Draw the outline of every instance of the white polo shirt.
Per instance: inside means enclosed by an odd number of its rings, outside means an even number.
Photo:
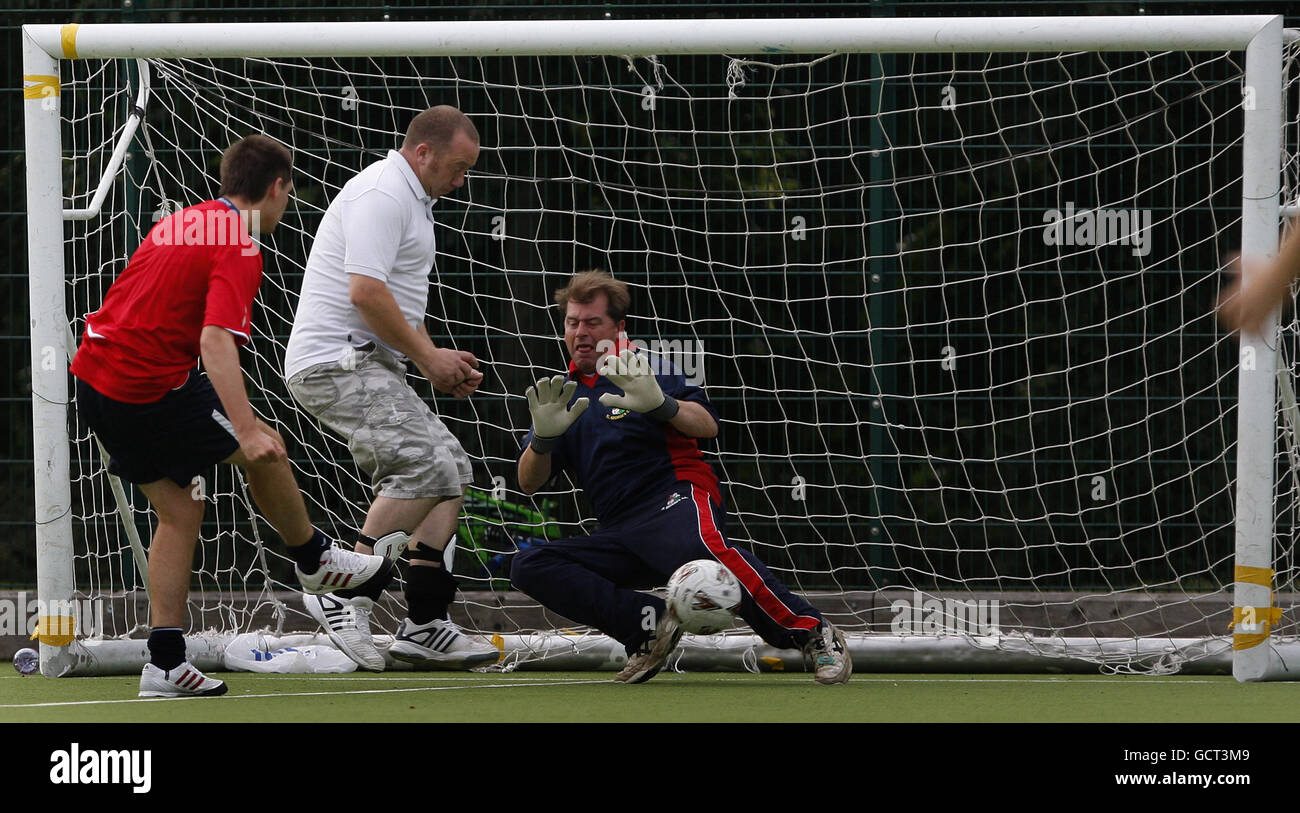
[[[339,362],[350,348],[370,341],[397,353],[369,330],[363,318],[349,299],[349,279],[353,273],[385,281],[406,320],[414,327],[422,323],[426,312],[430,273],[435,253],[433,198],[426,193],[404,156],[391,149],[386,158],[370,165],[347,182],[327,210],[317,232],[308,259],[299,302],[286,351],[284,374],[286,379],[311,366],[327,362]]]

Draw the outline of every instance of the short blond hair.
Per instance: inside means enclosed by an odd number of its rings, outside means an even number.
[[[568,303],[591,304],[600,292],[607,296],[607,314],[615,322],[625,319],[630,307],[631,297],[628,284],[616,279],[608,272],[600,269],[593,269],[576,273],[565,287],[556,290],[554,297],[556,303],[562,311],[567,310]]]

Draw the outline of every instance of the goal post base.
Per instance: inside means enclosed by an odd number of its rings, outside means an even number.
[[[147,639],[79,639],[56,649],[53,660],[43,656],[41,673],[47,677],[76,677],[138,674],[149,659]],[[190,662],[201,671],[219,671],[224,669],[224,648],[234,634],[212,632],[186,636],[186,654]]]
[[[1236,652],[1232,665],[1233,676],[1240,682],[1267,682],[1300,680],[1300,641],[1293,639],[1270,640],[1257,647]]]
[[[1230,638],[1171,639],[1130,638],[1098,639],[1035,639],[1025,636],[902,636],[849,633],[845,637],[858,674],[1090,674],[1124,672],[1150,674],[1227,675],[1233,668]],[[493,669],[503,671],[618,671],[627,661],[622,644],[596,632],[543,632],[486,636],[503,654]],[[773,648],[752,633],[705,636],[685,635],[665,668],[670,671],[695,672],[801,673],[809,670],[799,650]],[[51,678],[137,674],[149,658],[145,639],[83,639],[61,648],[58,663],[42,673]],[[203,671],[229,671],[224,652],[236,634],[208,632],[185,637],[190,661]],[[1277,667],[1268,674],[1247,680],[1291,680],[1300,668],[1300,643],[1272,646]],[[291,646],[330,646],[323,633],[305,632],[280,635],[264,631],[261,646],[268,651]],[[411,666],[386,655],[392,636],[375,636],[390,671],[413,671]]]

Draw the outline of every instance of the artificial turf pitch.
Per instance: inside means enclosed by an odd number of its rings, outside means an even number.
[[[218,698],[137,699],[138,677],[52,678],[0,675],[0,722],[150,723],[165,722],[285,723],[348,720],[376,723],[743,722],[851,723],[894,722],[1091,722],[1114,723],[1193,722],[1300,722],[1300,683],[1239,684],[1228,676],[1007,675],[914,675],[856,674],[847,686],[818,686],[807,673],[663,673],[644,685],[613,684],[611,672],[519,672],[507,673],[360,673],[310,676],[221,673],[231,690]]]

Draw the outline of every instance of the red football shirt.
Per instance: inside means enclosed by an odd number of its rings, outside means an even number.
[[[105,396],[128,403],[154,402],[184,383],[200,354],[200,338],[203,327],[213,325],[230,331],[241,346],[250,338],[250,309],[261,282],[263,258],[232,207],[219,200],[188,207],[160,220],[131,258],[124,272],[113,282],[100,309],[86,317],[86,329],[70,371]]]

